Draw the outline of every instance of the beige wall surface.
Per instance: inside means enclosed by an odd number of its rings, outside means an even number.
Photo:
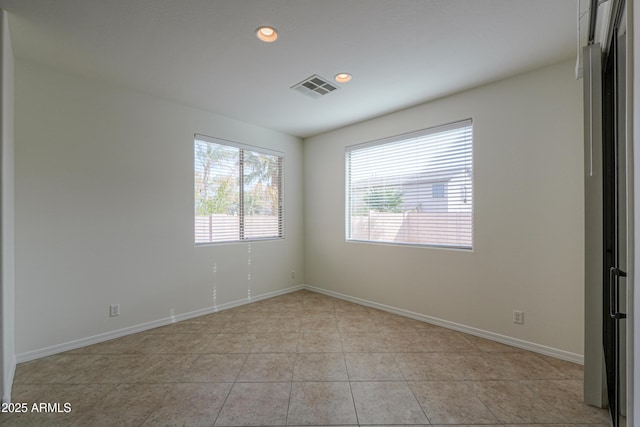
[[[70,342],[253,297],[299,285],[304,277],[303,252],[302,141],[294,137],[138,93],[18,60],[16,64],[16,351],[19,355]],[[276,150],[285,154],[285,239],[276,241],[194,247],[194,213],[193,140],[196,133]],[[109,318],[110,304],[120,304],[120,317]],[[291,271],[296,271],[297,280],[291,279]]]
[[[582,85],[574,76],[573,62],[569,61],[508,79],[305,140],[304,165],[305,189],[305,281],[308,285],[427,316],[556,350],[571,359],[580,359],[583,353],[584,273],[584,236],[582,110]],[[469,118],[473,119],[474,145],[474,234],[472,251],[345,242],[344,209],[345,205],[344,162],[346,146],[418,130]],[[512,322],[512,310],[525,311],[525,325],[517,325]]]

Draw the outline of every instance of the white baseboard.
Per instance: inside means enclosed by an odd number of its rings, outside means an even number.
[[[16,364],[52,355],[136,333],[205,315],[226,310],[262,300],[305,289],[311,291],[410,318],[487,339],[504,344],[568,361],[580,364],[584,363],[583,355],[577,354],[506,336],[445,320],[409,311],[351,296],[308,285],[300,285],[235,301],[145,323],[52,346],[23,353],[16,355]],[[11,378],[13,381],[13,372]]]
[[[16,357],[17,363],[25,362],[91,345],[132,334],[137,333],[189,319],[226,310],[266,299],[275,297],[304,289],[304,285],[298,285],[284,289],[246,298],[239,300],[198,310],[169,317],[100,334],[39,349],[23,353],[17,354]]]
[[[13,382],[15,376],[16,364],[17,364],[15,354],[12,359],[10,369],[8,373],[6,378],[4,378],[4,382],[3,384],[4,388],[2,391],[2,403],[11,403],[11,394]]]
[[[378,309],[428,323],[487,339],[504,344],[571,362],[579,364],[584,364],[584,359],[583,355],[577,354],[506,336],[445,320],[377,303],[308,285],[304,285],[304,289],[369,307]]]

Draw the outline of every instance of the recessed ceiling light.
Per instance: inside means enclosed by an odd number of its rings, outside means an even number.
[[[348,82],[352,79],[352,75],[348,73],[338,73],[334,78],[336,82],[340,83],[344,83]]]
[[[261,40],[265,42],[274,42],[278,37],[277,31],[272,27],[266,26],[262,26],[256,30],[256,36]]]

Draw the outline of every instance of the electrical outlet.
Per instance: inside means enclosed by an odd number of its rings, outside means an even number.
[[[296,275],[295,271],[292,270],[290,276],[291,279],[295,279]]]
[[[513,312],[513,323],[518,324],[524,324],[524,313],[523,311],[515,310]]]
[[[116,317],[120,315],[120,308],[119,304],[113,304],[115,305],[110,305],[109,310],[109,316],[112,317]]]

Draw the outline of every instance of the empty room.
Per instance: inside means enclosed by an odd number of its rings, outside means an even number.
[[[632,426],[638,423],[637,323],[634,267],[640,250],[635,248],[635,149],[639,83],[634,70],[637,14],[630,0],[192,0],[0,0],[1,274],[2,409],[0,426],[380,426],[384,425],[533,426]]]

